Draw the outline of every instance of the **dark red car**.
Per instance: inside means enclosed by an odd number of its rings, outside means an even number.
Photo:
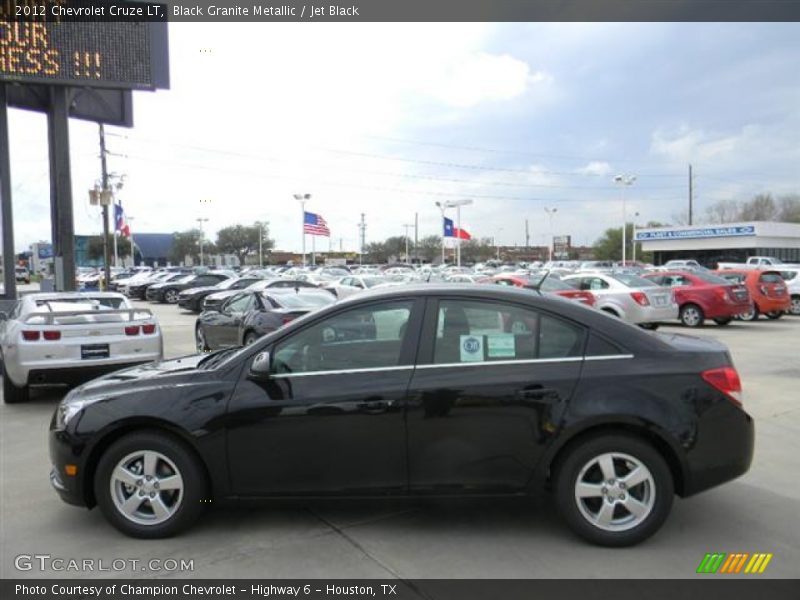
[[[679,319],[686,327],[700,327],[706,319],[711,319],[719,325],[726,325],[738,315],[752,310],[753,304],[749,292],[745,286],[729,282],[715,274],[703,272],[669,271],[643,274],[644,277],[658,284],[673,289],[679,308]]]
[[[550,293],[594,307],[596,300],[594,296],[591,292],[587,291],[578,290],[554,277],[546,277],[542,283],[540,290],[545,293]],[[509,274],[501,274],[491,278],[488,283],[511,286],[530,289],[537,289],[541,278]]]

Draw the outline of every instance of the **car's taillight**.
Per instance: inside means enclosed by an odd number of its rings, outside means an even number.
[[[139,334],[140,326],[136,325],[132,325],[130,326],[126,326],[125,329],[125,334],[128,336],[135,336]]]
[[[155,324],[149,323],[151,324],[146,324],[142,325],[142,333],[147,335],[155,333],[156,328]]]
[[[631,292],[631,296],[638,305],[645,306],[649,306],[649,300],[646,294],[642,292]]]
[[[282,324],[284,324],[284,325],[292,321],[296,317],[292,316],[283,316],[282,319]]]
[[[40,338],[40,332],[36,331],[24,330],[22,333],[23,339],[26,341],[38,341]]]
[[[705,381],[724,394],[733,402],[738,406],[742,406],[742,389],[740,379],[738,373],[735,368],[728,366],[704,371],[701,375]]]
[[[49,330],[43,332],[43,338],[48,341],[57,341],[61,339],[61,332],[56,330]]]

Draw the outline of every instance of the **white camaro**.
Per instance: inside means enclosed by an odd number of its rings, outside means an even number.
[[[29,385],[78,383],[127,366],[159,360],[163,357],[163,343],[161,331],[157,321],[150,310],[134,308],[122,294],[105,292],[63,292],[24,295],[18,302],[10,314],[0,313],[0,349],[3,366],[3,396],[6,403],[25,402],[28,398]]]

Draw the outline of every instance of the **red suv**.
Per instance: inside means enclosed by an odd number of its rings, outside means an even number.
[[[745,286],[732,283],[710,272],[667,271],[644,274],[644,277],[656,283],[673,289],[679,308],[679,319],[686,327],[700,327],[706,318],[711,319],[719,325],[727,325],[735,316],[752,311],[753,305],[749,292]]]

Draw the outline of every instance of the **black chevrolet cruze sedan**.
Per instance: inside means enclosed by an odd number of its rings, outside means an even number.
[[[725,347],[711,340],[647,332],[590,308],[530,291],[486,286],[422,285],[368,292],[304,316],[249,346],[126,369],[73,389],[57,407],[50,430],[51,483],[66,502],[87,507],[98,505],[110,523],[131,536],[150,538],[172,535],[195,521],[209,501],[292,497],[531,495],[551,491],[562,517],[574,531],[594,543],[617,547],[636,543],[656,532],[669,514],[674,494],[689,496],[747,472],[755,444],[752,418],[741,407],[739,378]]]

